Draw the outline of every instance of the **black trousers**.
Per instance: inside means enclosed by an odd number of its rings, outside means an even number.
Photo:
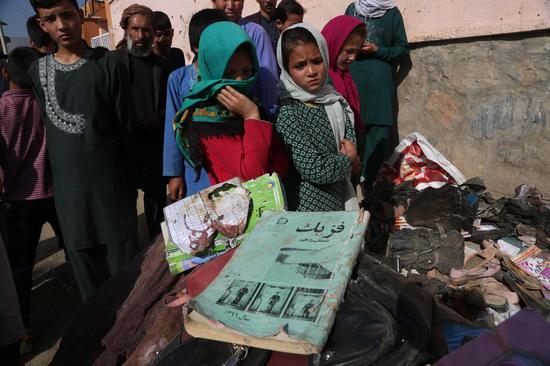
[[[164,219],[163,209],[167,204],[167,184],[166,179],[162,174],[162,164],[158,164],[163,160],[153,160],[154,154],[142,160],[142,164],[139,184],[139,188],[144,192],[143,198],[144,202],[144,212],[150,241],[153,239],[161,232],[160,224]]]
[[[47,199],[23,201],[13,201],[7,202],[7,210],[6,217],[7,225],[6,246],[16,288],[23,321],[27,328],[30,324],[30,305],[32,285],[32,274],[36,257],[36,250],[40,237],[43,225],[47,222],[51,225],[58,237],[62,238],[53,197]]]
[[[137,136],[137,141],[138,149],[136,153],[138,173],[138,178],[137,187],[143,191],[144,211],[149,237],[150,240],[154,239],[161,231],[160,225],[164,218],[163,209],[167,204],[167,181],[163,174],[163,145],[164,137],[163,128],[156,130],[138,129]]]
[[[80,249],[74,249],[68,248],[67,251],[75,277],[79,289],[84,302],[91,298],[96,292],[109,278],[113,276],[131,261],[139,251],[137,244],[137,234],[128,239],[116,242],[100,244],[90,248]]]
[[[144,193],[143,199],[144,201],[144,211],[150,240],[156,237],[161,231],[160,225],[164,218],[163,208],[167,205],[167,199],[166,184],[163,179],[151,179],[142,189]]]

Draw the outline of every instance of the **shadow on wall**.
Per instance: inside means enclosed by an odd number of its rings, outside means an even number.
[[[401,84],[408,76],[412,68],[413,64],[410,55],[406,55],[400,59],[394,64],[393,75],[394,73],[395,93],[395,110],[396,122],[392,131],[391,132],[388,151],[386,153],[385,159],[388,159],[392,152],[394,148],[398,145],[400,141],[399,136],[399,100],[397,90]]]

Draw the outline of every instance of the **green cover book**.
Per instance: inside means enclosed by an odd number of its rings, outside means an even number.
[[[321,351],[329,335],[339,306],[350,279],[351,273],[362,244],[367,225],[368,212],[266,212],[253,231],[249,234],[219,275],[202,293],[190,301],[190,307],[206,318],[217,321],[237,332],[253,337],[275,337],[282,334],[292,340],[307,344],[302,353],[316,353]]]
[[[243,187],[248,193],[251,200],[251,206],[244,234],[234,239],[229,239],[218,233],[214,237],[212,245],[204,252],[199,255],[193,255],[184,253],[171,239],[167,225],[164,222],[162,226],[165,245],[166,259],[169,265],[169,269],[172,274],[176,275],[208,261],[224,253],[229,249],[238,245],[243,241],[245,236],[254,228],[259,219],[265,211],[269,210],[280,211],[286,209],[286,204],[281,181],[277,174],[273,173],[264,175],[255,179],[242,183],[235,181],[230,182]],[[211,191],[213,187],[209,187],[204,191]],[[184,200],[192,199],[190,196]],[[197,195],[201,195],[200,191]]]

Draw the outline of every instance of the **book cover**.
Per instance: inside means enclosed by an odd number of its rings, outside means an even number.
[[[532,277],[540,281],[540,282],[547,291],[550,291],[550,252],[541,249],[533,245],[516,257],[511,260],[526,273]]]
[[[255,179],[242,183],[236,179],[216,185],[169,206],[165,210],[166,220],[171,222],[170,228],[165,222],[161,226],[165,243],[165,250],[170,272],[175,275],[183,272],[208,261],[224,253],[229,249],[238,245],[243,241],[245,236],[254,228],[259,219],[266,210],[273,210],[277,211],[286,209],[286,202],[280,179],[277,173],[263,175]],[[186,232],[185,222],[182,218],[185,212],[197,212],[197,210],[185,211],[185,207],[189,207],[191,203],[196,207],[198,202],[202,202],[204,196],[208,198],[208,194],[227,183],[244,188],[248,194],[250,201],[250,205],[244,233],[234,238],[228,238],[219,233],[212,232],[212,244],[203,252],[196,255],[188,253],[184,253],[180,247],[174,243],[173,238],[179,237],[185,247],[188,240],[182,233]],[[204,212],[208,211],[210,205],[200,204],[204,207]],[[208,227],[203,222],[203,230]]]
[[[362,243],[367,224],[368,212],[270,212],[265,214],[218,276],[201,294],[190,301],[190,307],[206,318],[217,321],[234,331],[256,338],[287,338],[296,342],[309,345],[301,353],[319,353],[328,337]],[[215,339],[210,333],[201,336]]]

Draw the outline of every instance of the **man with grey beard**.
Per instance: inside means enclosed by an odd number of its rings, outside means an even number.
[[[166,60],[152,52],[155,32],[154,12],[149,8],[135,3],[124,10],[120,23],[125,32],[124,38],[117,46],[117,53],[128,68],[131,85],[131,92],[134,108],[138,123],[137,136],[137,149],[136,154],[140,171],[138,183],[144,194],[144,207],[150,240],[160,233],[160,224],[163,220],[163,209],[166,204],[166,184],[162,172],[163,134],[163,125],[165,110],[167,81],[170,68]]]

